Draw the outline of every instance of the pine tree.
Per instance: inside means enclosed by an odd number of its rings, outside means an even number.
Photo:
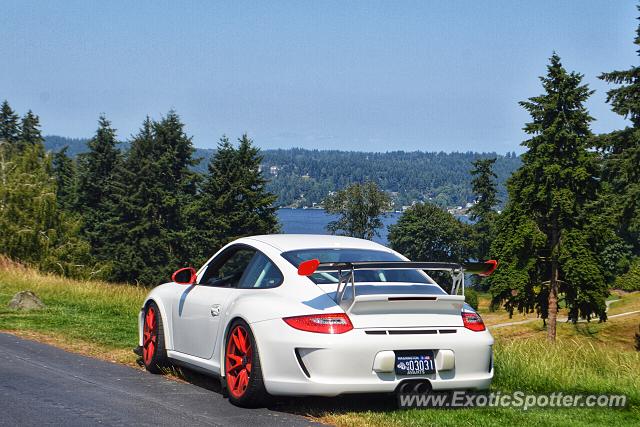
[[[168,280],[171,272],[190,260],[186,214],[190,201],[194,197],[199,177],[190,168],[198,162],[191,157],[194,151],[191,139],[185,135],[184,126],[175,112],[171,111],[162,120],[155,122],[147,118],[138,134],[133,138],[119,182],[118,199],[114,206],[120,218],[109,225],[111,240],[121,240],[112,254],[114,259],[112,277],[116,280],[153,284]],[[118,238],[125,234],[125,239]]]
[[[233,211],[233,197],[230,192],[238,180],[235,175],[240,170],[235,148],[224,134],[219,143],[214,156],[210,159],[207,167],[208,172],[204,178],[201,188],[196,198],[189,208],[187,215],[190,227],[188,237],[194,259],[196,265],[203,262],[226,243],[232,234],[231,227],[231,218],[228,217],[228,213]]]
[[[607,91],[607,102],[611,104],[613,112],[631,120],[631,126],[622,130],[599,136],[596,142],[604,157],[603,177],[609,191],[609,196],[604,204],[608,208],[607,216],[615,227],[618,235],[632,248],[635,255],[640,257],[640,73],[640,67],[633,65],[630,69],[600,74],[599,78],[611,84],[620,85]],[[640,57],[640,24],[637,29],[634,43],[638,48],[637,52]]]
[[[174,262],[167,271],[167,275],[177,266],[188,264],[190,260],[189,246],[187,240],[187,222],[185,218],[185,212],[188,208],[196,193],[199,177],[192,169],[200,160],[193,158],[194,148],[192,142],[192,138],[187,136],[184,130],[184,126],[175,110],[170,110],[162,120],[153,123],[154,146],[160,150],[160,155],[156,160],[163,176],[163,182],[161,186],[155,185],[161,196],[158,208],[167,240],[167,252]]]
[[[190,209],[191,235],[194,242],[194,252],[198,261],[204,260],[224,244],[241,237],[253,235],[279,233],[279,225],[274,206],[277,197],[265,190],[266,182],[259,169],[262,158],[258,150],[245,133],[238,141],[238,148],[234,147],[226,136],[222,136],[216,153],[208,165],[208,171],[197,199]]]
[[[254,146],[253,141],[248,138],[247,134],[243,134],[238,140],[237,156],[240,172],[239,189],[237,198],[238,203],[235,208],[236,213],[235,218],[232,222],[232,229],[236,231],[239,236],[276,233],[280,230],[275,206],[276,196],[266,190],[267,180],[261,175],[260,166],[263,159],[258,148]]]
[[[93,255],[99,260],[106,261],[110,259],[111,255],[105,248],[106,241],[112,238],[103,231],[104,224],[108,222],[114,214],[111,204],[114,197],[114,186],[117,178],[116,173],[121,162],[121,154],[117,146],[116,131],[111,127],[111,123],[103,116],[99,117],[99,126],[94,137],[87,144],[89,151],[80,155],[78,161],[77,207],[84,220],[83,230],[84,234],[90,243]]]
[[[115,242],[111,252],[112,268],[110,279],[115,281],[134,282],[147,275],[147,268],[151,269],[160,262],[168,262],[165,258],[159,259],[155,251],[164,253],[159,242],[162,230],[155,209],[156,203],[160,203],[160,199],[154,199],[158,194],[154,190],[161,172],[153,160],[161,154],[154,144],[153,125],[151,119],[147,116],[140,130],[130,142],[130,147],[116,182],[116,202],[111,206],[118,215],[115,220],[109,223],[108,233]]]
[[[493,170],[493,166],[496,162],[496,158],[491,159],[478,159],[473,162],[473,169],[471,170],[472,180],[472,189],[476,196],[475,204],[470,209],[470,218],[475,222],[474,226],[476,233],[476,258],[480,260],[488,259],[490,250],[490,246],[494,235],[494,225],[497,214],[494,209],[499,202],[497,198],[497,187],[496,180],[497,176]]]
[[[5,100],[0,107],[0,143],[4,141],[11,146],[16,147],[20,139],[20,129],[18,116],[12,109],[7,101]]]
[[[59,207],[64,210],[71,211],[77,206],[76,194],[77,196],[76,169],[75,162],[67,154],[68,147],[66,146],[53,154],[53,170],[56,181],[56,199]]]
[[[41,134],[40,126],[39,117],[30,110],[26,114],[22,119],[20,130],[20,139],[19,143],[21,147],[44,143],[44,139]]]
[[[497,176],[493,170],[493,166],[497,159],[493,158],[491,159],[479,159],[472,162],[473,168],[470,173],[474,177],[472,180],[472,187],[473,191],[476,196],[476,204],[470,209],[471,213],[471,218],[475,220],[479,220],[494,212],[494,208],[499,202],[497,198],[496,180]]]
[[[640,68],[634,66],[627,70],[607,72],[600,75],[599,78],[607,82],[622,86],[612,89],[607,92],[607,102],[611,104],[613,112],[630,119],[635,128],[640,127],[640,98],[638,95],[640,92]],[[637,52],[640,57],[640,24],[636,30],[636,36],[634,39],[634,43],[638,48]],[[635,7],[640,11],[640,6]]]
[[[375,235],[379,236],[378,230],[383,227],[382,217],[393,206],[388,194],[383,191],[373,181],[368,181],[362,184],[356,183],[327,197],[324,203],[327,213],[341,215],[337,220],[330,222],[327,226],[327,230],[334,234],[341,232],[348,236],[371,240]]]
[[[120,159],[120,152],[117,147],[116,131],[111,127],[111,123],[103,116],[99,117],[99,126],[94,137],[87,144],[88,152],[80,154],[78,158],[78,205],[83,214],[91,215],[91,211],[98,209],[112,180],[115,168]]]
[[[529,150],[522,156],[523,164],[508,182],[509,202],[498,224],[498,234],[491,250],[501,262],[501,266],[490,280],[494,302],[506,301],[506,307],[512,313],[515,308],[521,311],[538,310],[544,320],[548,318],[547,336],[550,341],[555,340],[559,293],[563,293],[570,319],[575,322],[580,317],[590,318],[594,314],[606,319],[604,302],[608,292],[603,276],[589,241],[587,205],[595,199],[598,185],[595,155],[587,149],[591,134],[589,123],[593,120],[583,104],[593,92],[581,84],[583,76],[574,72],[568,73],[563,67],[558,56],[554,53],[547,68],[547,76],[540,77],[545,93],[520,103],[531,115],[531,120],[523,129],[532,137],[521,144]]]

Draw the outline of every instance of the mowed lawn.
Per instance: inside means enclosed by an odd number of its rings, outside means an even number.
[[[149,292],[148,288],[91,281],[77,281],[53,275],[44,275],[29,269],[14,265],[0,258],[0,330],[14,332],[19,335],[33,338],[104,359],[135,364],[136,357],[131,351],[137,344],[137,316],[145,296]],[[16,292],[30,290],[36,293],[46,305],[46,309],[39,311],[19,311],[8,309],[7,304]]]
[[[347,426],[355,425],[380,426],[386,425],[405,426],[444,425],[456,426],[513,425],[614,425],[619,426],[640,424],[640,352],[633,351],[633,335],[640,322],[639,314],[609,320],[606,324],[559,324],[557,345],[550,345],[545,342],[545,333],[539,321],[495,330],[495,363],[496,375],[492,389],[501,393],[519,390],[533,393],[626,394],[629,400],[628,409],[579,408],[573,409],[515,409],[395,410],[394,399],[382,397],[370,398],[344,396],[330,399],[289,399],[276,403],[277,409],[308,415],[323,422]],[[135,365],[135,355],[130,351],[137,343],[137,314],[148,288],[64,279],[53,275],[45,275],[0,260],[0,329],[104,359]],[[48,307],[43,311],[24,312],[11,310],[5,307],[12,296],[21,290],[32,290],[40,297]],[[640,296],[636,293],[623,296],[621,301],[611,306],[611,311],[638,307]]]

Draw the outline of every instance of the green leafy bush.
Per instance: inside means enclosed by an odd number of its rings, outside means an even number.
[[[476,310],[478,309],[478,294],[476,290],[469,288],[465,290],[465,299],[467,303],[468,304]]]
[[[636,259],[631,265],[630,269],[626,273],[622,275],[617,277],[614,283],[614,288],[619,289],[630,292],[636,291],[640,291],[640,259]]]

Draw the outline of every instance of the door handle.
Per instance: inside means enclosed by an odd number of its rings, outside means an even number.
[[[218,316],[220,313],[221,305],[219,304],[215,304],[211,306],[210,311],[211,316],[214,317]]]

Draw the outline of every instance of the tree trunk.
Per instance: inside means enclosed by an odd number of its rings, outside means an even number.
[[[558,309],[558,279],[559,269],[558,260],[559,242],[558,233],[555,228],[552,232],[551,270],[550,287],[548,299],[548,313],[547,336],[547,340],[550,342],[555,342],[556,338],[556,328]]]

